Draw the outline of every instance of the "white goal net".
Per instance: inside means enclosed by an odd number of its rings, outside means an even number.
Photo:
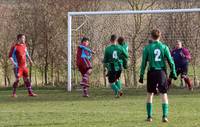
[[[191,64],[189,73],[193,79],[198,79],[199,74],[197,69],[199,65],[200,57],[199,53],[200,29],[200,9],[196,8],[197,9],[184,9],[162,10],[151,10],[129,11],[120,11],[98,12],[69,12],[68,15],[68,81],[67,85],[68,91],[72,91],[72,87],[78,87],[81,79],[80,74],[77,69],[76,64],[76,53],[77,47],[80,43],[81,37],[85,36],[90,39],[90,48],[94,50],[96,53],[93,57],[92,61],[93,65],[93,72],[90,78],[90,82],[91,86],[96,87],[103,87],[108,86],[106,79],[106,75],[103,66],[102,62],[104,53],[104,49],[109,43],[110,35],[113,34],[124,37],[129,46],[129,53],[130,57],[128,70],[124,71],[122,75],[123,84],[127,87],[139,87],[137,82],[139,75],[139,70],[141,58],[141,52],[144,46],[144,45],[148,44],[149,32],[154,28],[160,29],[162,33],[162,37],[161,41],[165,42],[168,46],[172,49],[175,45],[176,40],[180,40],[184,43],[182,44],[189,49],[192,56]]]

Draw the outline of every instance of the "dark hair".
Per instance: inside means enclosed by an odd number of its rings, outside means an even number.
[[[86,41],[89,41],[89,38],[85,37],[84,36],[81,40],[81,44],[82,43]]]
[[[161,36],[161,33],[159,29],[153,29],[151,33],[152,38],[156,40]]]
[[[117,36],[113,34],[114,35],[111,35],[110,41],[115,41],[117,38]]]
[[[123,45],[124,39],[123,37],[119,37],[118,39],[118,43],[121,45],[122,43]]]
[[[21,39],[23,35],[24,36],[26,35],[24,34],[18,34],[17,36],[17,40]]]
[[[150,39],[151,40],[148,40],[149,45],[150,44],[154,41]]]

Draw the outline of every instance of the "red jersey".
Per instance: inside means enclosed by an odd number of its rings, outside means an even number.
[[[12,57],[14,61],[15,65],[16,68],[21,67],[26,67],[27,65],[27,59],[29,56],[27,49],[26,44],[16,44],[13,46],[12,47],[9,54],[9,58]]]

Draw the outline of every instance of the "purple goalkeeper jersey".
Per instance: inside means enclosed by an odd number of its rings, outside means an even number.
[[[177,48],[173,50],[172,50],[171,54],[174,60],[176,68],[181,68],[188,65],[189,61],[191,58],[191,56],[187,48],[183,48],[177,49]]]

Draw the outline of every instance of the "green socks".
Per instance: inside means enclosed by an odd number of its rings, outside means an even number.
[[[163,117],[168,117],[168,111],[169,105],[167,104],[162,104]]]
[[[112,82],[111,87],[113,90],[115,95],[117,96],[118,94],[119,89],[115,83],[113,83]]]
[[[147,103],[146,106],[147,114],[148,118],[151,118],[152,116],[152,103]]]
[[[115,83],[119,90],[121,90],[122,86],[121,84],[121,80],[116,81]]]
[[[151,118],[152,116],[152,103],[147,103],[146,106],[147,114],[148,118]],[[168,112],[169,104],[162,104],[163,117],[168,117]]]

